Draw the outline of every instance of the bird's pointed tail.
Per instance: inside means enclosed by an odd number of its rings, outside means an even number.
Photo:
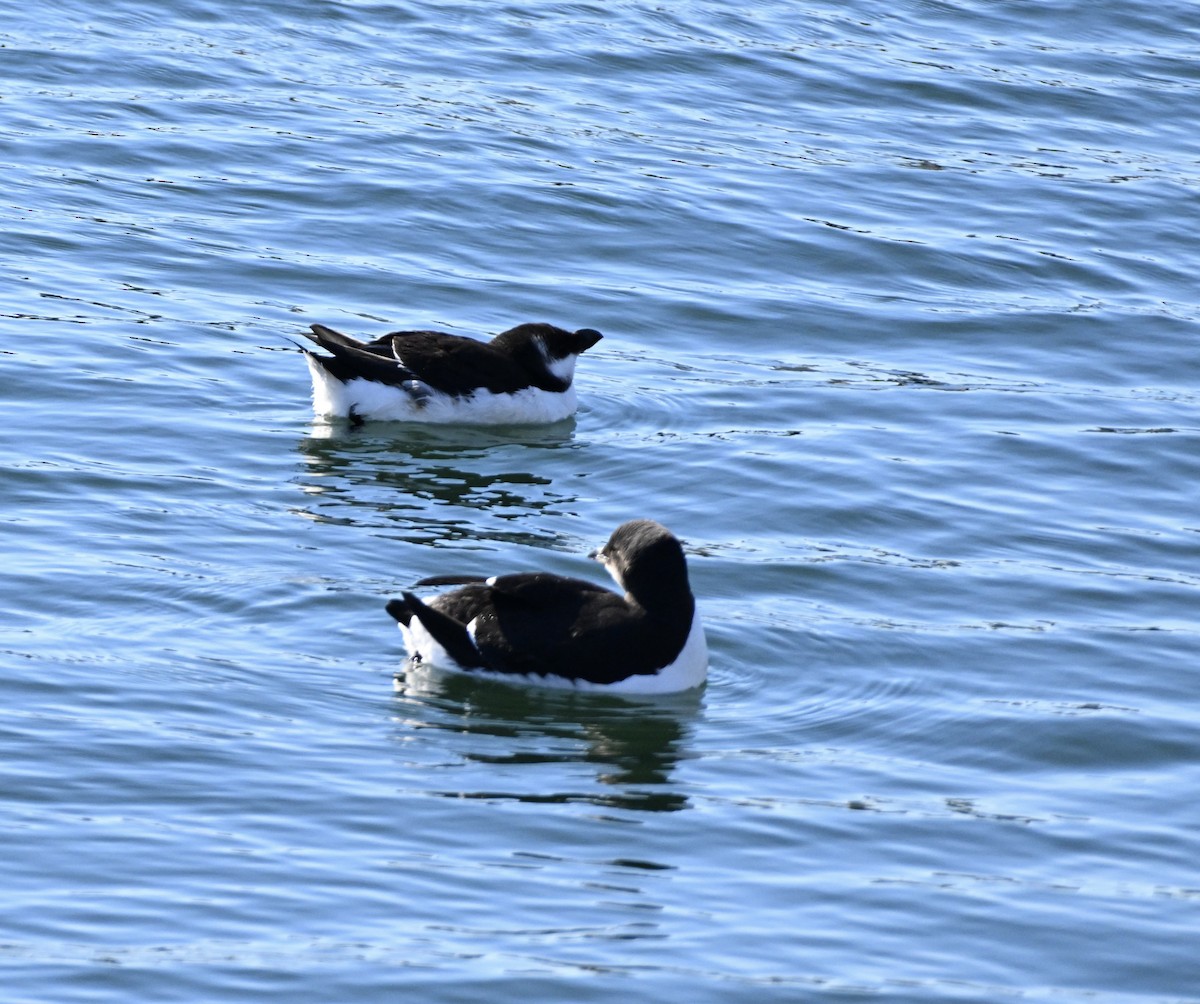
[[[392,600],[386,605],[387,612],[406,627],[414,616],[430,635],[461,668],[466,669],[485,667],[479,651],[464,624],[426,604],[413,594],[405,591],[402,600]]]

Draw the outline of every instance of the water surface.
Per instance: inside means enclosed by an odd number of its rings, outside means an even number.
[[[3,22],[3,435],[0,723],[6,831],[0,962],[13,1001],[477,1000],[1199,1001],[1196,665],[1200,653],[1196,244],[1200,18],[1189,4],[714,4],[253,3],[238,8],[178,0],[152,11],[122,3],[12,11]],[[685,539],[713,659],[704,692],[647,702],[408,678],[385,600],[424,575],[537,568],[601,577],[585,554],[631,516],[659,518]],[[607,338],[581,360],[577,419],[544,429],[351,428],[312,421],[305,368],[290,339],[314,321],[363,335],[430,325],[483,338],[524,319],[600,328]]]

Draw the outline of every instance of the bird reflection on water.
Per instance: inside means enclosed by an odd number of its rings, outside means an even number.
[[[454,789],[429,792],[443,797],[533,803],[584,803],[606,808],[658,812],[680,811],[689,807],[688,798],[673,786],[672,775],[678,762],[689,757],[688,744],[703,701],[698,692],[647,699],[629,700],[612,695],[537,690],[458,674],[397,674],[396,693],[401,709],[395,720],[406,740],[419,729],[431,728],[462,734],[460,771],[472,781]],[[570,765],[585,766],[596,782],[561,790],[563,779],[579,780],[581,773]],[[547,790],[546,779],[551,779],[560,790]]]
[[[307,519],[385,530],[396,539],[437,546],[468,539],[570,546],[536,529],[525,530],[523,523],[544,515],[569,511],[577,499],[548,477],[530,472],[540,465],[542,453],[570,447],[574,433],[573,419],[545,427],[493,429],[466,427],[432,427],[393,423],[353,430],[344,424],[314,424],[310,435],[300,439],[297,446],[306,466],[296,480],[307,501],[295,511]]]

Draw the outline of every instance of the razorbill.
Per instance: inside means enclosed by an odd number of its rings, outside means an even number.
[[[369,419],[472,424],[520,424],[557,422],[574,414],[578,405],[573,380],[576,358],[603,338],[599,331],[585,327],[573,333],[546,323],[524,323],[499,334],[489,342],[437,331],[397,331],[365,343],[317,323],[305,335],[328,354],[303,348],[312,378],[314,411],[318,417],[346,418],[356,423]]]
[[[603,563],[625,595],[588,581],[542,572],[508,574],[490,578],[445,576],[422,580],[416,585],[461,587],[423,600],[409,591],[385,605],[388,613],[397,620],[414,667],[423,665],[545,685],[645,694],[662,694],[690,689],[705,682],[708,662],[706,639],[689,584],[685,555],[677,538],[655,521],[640,519],[621,524],[602,549],[589,555]]]

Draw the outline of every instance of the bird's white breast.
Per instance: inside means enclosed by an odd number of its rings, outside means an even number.
[[[705,634],[698,611],[694,615],[689,635],[681,651],[674,661],[653,675],[633,675],[615,684],[605,685],[580,683],[580,689],[602,690],[606,692],[649,695],[674,693],[698,687],[705,682],[708,668],[708,652]]]
[[[563,420],[574,414],[577,408],[577,395],[573,385],[562,392],[552,392],[530,387],[512,394],[497,394],[482,389],[460,398],[432,391],[420,400],[401,388],[361,378],[353,378],[344,382],[334,377],[309,355],[308,362],[312,376],[314,413],[319,417],[346,418],[352,413],[364,419],[384,421],[409,421],[440,424],[546,424]]]

